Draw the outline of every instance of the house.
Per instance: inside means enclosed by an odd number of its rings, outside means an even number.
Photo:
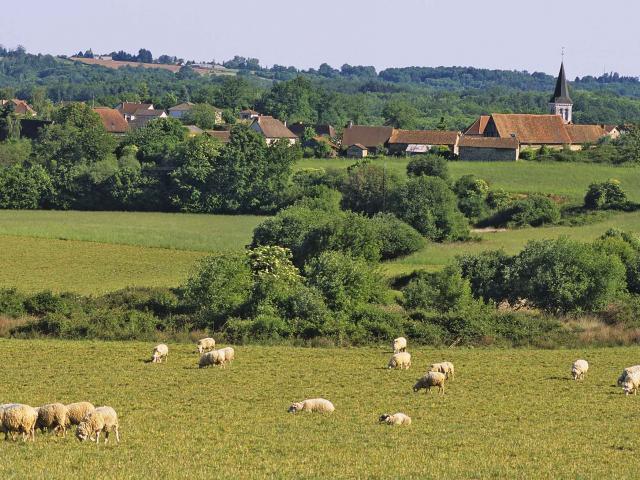
[[[354,158],[363,158],[368,156],[368,151],[367,147],[361,144],[357,143],[347,146],[346,153],[347,157]]]
[[[225,144],[230,142],[230,138],[231,132],[227,130],[228,131],[216,130],[209,130],[209,129],[204,131],[204,134],[216,139]]]
[[[488,115],[481,115],[473,124],[464,131],[464,135],[479,135],[483,137],[486,126],[488,122],[491,117]]]
[[[153,110],[154,108],[153,104],[140,103],[128,102],[123,102],[116,107],[116,108],[123,116],[127,122],[129,122],[135,119],[135,112],[139,110]]]
[[[315,132],[315,136],[321,136],[331,138],[336,138],[336,133],[335,129],[332,125],[326,124],[306,124],[301,122],[297,122],[287,126],[293,133],[299,137],[302,137],[304,133],[307,128],[311,128]]]
[[[453,131],[427,130],[408,130],[394,129],[392,134],[388,141],[389,154],[405,154],[409,155],[426,153],[434,148],[441,147],[447,147],[453,156],[458,154],[458,143],[461,132]]]
[[[604,130],[607,136],[614,140],[618,138],[619,138],[623,131],[623,130],[624,129],[619,126],[615,125],[609,125],[604,124],[600,125]]]
[[[149,121],[161,118],[166,118],[168,117],[167,113],[163,110],[153,109],[141,109],[134,112],[132,116],[131,125],[132,128],[140,128],[145,126]]]
[[[286,124],[282,123],[281,121],[270,116],[260,116],[254,120],[250,128],[264,136],[267,144],[269,145],[280,139],[286,139],[292,145],[298,141],[298,137],[287,128]]]
[[[576,125],[570,124],[565,127],[572,143],[571,149],[576,150],[581,149],[583,144],[595,144],[602,138],[607,136],[610,134],[600,125]]]
[[[190,111],[194,104],[190,102],[183,102],[168,109],[169,116],[179,119],[183,118],[186,114],[186,113]]]
[[[567,145],[571,144],[571,138],[568,133],[564,123],[563,118],[558,115],[516,114],[492,114],[484,130],[484,136],[489,137],[508,138],[513,136],[517,137],[522,148],[538,148],[542,146],[559,149]]]
[[[487,137],[476,135],[462,135],[458,143],[459,155],[459,160],[482,161],[517,161],[519,158],[520,148],[520,144],[517,137],[509,137],[505,138],[495,137]]]
[[[129,129],[129,125],[119,111],[115,109],[104,107],[97,107],[92,110],[99,115],[104,126],[107,131],[108,132],[114,135],[121,136],[125,134]]]
[[[259,112],[250,109],[246,109],[239,112],[239,118],[242,120],[252,120],[256,119],[261,116]]]
[[[8,104],[13,104],[14,108],[14,113],[19,115],[30,116],[36,116],[37,114],[30,105],[26,102],[22,100],[16,98],[8,100],[0,100],[0,108]]]
[[[204,134],[204,130],[200,128],[195,125],[188,125],[184,127],[187,129],[187,133],[188,137],[194,137],[198,135]]]
[[[367,151],[374,153],[382,146],[386,145],[394,131],[393,127],[384,127],[354,125],[350,124],[343,132],[342,147],[348,149],[350,146],[358,144],[363,147],[365,147]]]

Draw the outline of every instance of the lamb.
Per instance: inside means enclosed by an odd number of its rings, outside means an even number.
[[[445,375],[448,380],[451,375],[452,380],[454,377],[454,368],[453,363],[449,362],[441,362],[439,363],[435,363],[430,365],[427,372],[439,372]]]
[[[584,380],[584,375],[588,370],[589,366],[587,361],[582,359],[578,359],[573,363],[572,368],[572,375],[574,380]]]
[[[83,420],[91,411],[95,410],[95,406],[89,402],[84,401],[82,402],[78,402],[66,405],[68,420],[68,425],[79,425]]]
[[[168,346],[165,344],[159,344],[153,349],[152,363],[162,363],[163,358],[166,361],[168,354],[168,350],[169,352]]]
[[[623,389],[626,395],[633,394],[637,395],[637,391],[640,386],[640,371],[635,371],[628,374],[622,384]]]
[[[200,339],[197,344],[197,348],[199,353],[202,354],[209,351],[213,350],[215,347],[215,340],[212,338],[208,337],[206,338]]]
[[[393,340],[393,350],[394,354],[401,352],[406,352],[407,345],[407,341],[405,337],[399,337]]]
[[[199,368],[202,368],[213,365],[219,365],[224,368],[225,360],[226,356],[224,350],[213,350],[213,351],[205,353],[200,357],[199,364]]]
[[[324,413],[332,413],[335,409],[334,405],[328,400],[321,398],[314,399],[307,399],[301,402],[296,402],[292,403],[288,410],[289,413],[296,413],[299,411],[313,412]]]
[[[419,390],[423,388],[427,390],[427,393],[430,393],[431,387],[437,386],[440,394],[444,396],[445,383],[446,377],[444,373],[438,372],[429,372],[417,381],[413,388],[414,392],[418,392]]]
[[[108,441],[110,432],[114,430],[116,437],[116,442],[119,443],[119,426],[117,414],[113,408],[108,406],[103,406],[95,409],[88,414],[78,426],[76,433],[77,438],[81,441],[85,441],[89,439],[93,441],[93,435],[98,446],[101,432],[105,432],[105,445]]]
[[[43,434],[45,430],[52,431],[57,433],[62,432],[62,437],[66,436],[66,430],[69,423],[67,407],[61,403],[45,404],[38,408],[38,415],[36,424],[36,428],[40,429]]]
[[[3,409],[1,431],[5,433],[5,440],[8,440],[10,433],[13,439],[15,433],[22,433],[23,441],[27,441],[30,437],[35,442],[35,427],[38,416],[38,412],[35,408],[22,404],[14,404]]]
[[[389,360],[387,368],[391,369],[392,368],[409,369],[411,365],[411,355],[407,352],[400,352],[394,354]]]
[[[391,425],[411,425],[411,418],[403,413],[396,413],[392,415],[384,414],[379,417],[379,423],[385,423]]]
[[[640,372],[640,365],[634,365],[636,366],[627,367],[625,368],[620,376],[617,381],[617,386],[622,386],[628,375],[635,372]]]

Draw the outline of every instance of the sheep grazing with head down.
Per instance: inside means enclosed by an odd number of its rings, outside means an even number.
[[[78,426],[76,433],[77,438],[81,441],[92,440],[95,438],[96,444],[99,444],[99,439],[101,431],[105,433],[105,445],[108,441],[110,432],[114,430],[116,437],[116,442],[119,443],[119,424],[117,414],[113,408],[108,406],[103,406],[95,409],[86,416]]]
[[[393,351],[394,353],[405,352],[407,347],[407,341],[405,337],[399,337],[393,340]]]
[[[417,381],[413,388],[414,392],[418,392],[419,390],[424,388],[429,394],[432,387],[438,387],[438,390],[441,395],[444,395],[445,382],[446,378],[445,374],[438,372],[429,372]]]
[[[625,379],[622,384],[622,387],[626,395],[633,394],[637,395],[637,392],[640,387],[640,372],[634,371],[627,375]]]
[[[212,350],[214,351],[207,352],[201,355],[199,362],[199,368],[203,368],[209,366],[218,365],[224,369],[226,356],[224,350]]]
[[[159,344],[154,348],[152,358],[152,363],[162,363],[163,358],[166,362],[169,350],[167,345],[165,344]]]
[[[200,354],[213,350],[215,347],[215,340],[212,338],[208,337],[206,338],[200,339],[197,344],[197,349]]]
[[[61,403],[53,403],[44,405],[38,408],[38,416],[36,424],[36,428],[40,429],[43,434],[45,431],[53,431],[57,434],[61,432],[63,436],[66,436],[66,430],[69,423],[68,411],[66,406]]]
[[[292,403],[288,410],[289,413],[296,413],[299,411],[313,412],[324,413],[332,413],[335,409],[334,405],[328,400],[321,398],[314,399],[308,399],[301,402],[296,402]]]
[[[24,441],[30,439],[35,442],[35,428],[38,416],[38,410],[30,406],[22,404],[16,404],[6,407],[2,412],[2,416],[1,431],[5,433],[5,441],[11,436],[15,440],[14,434],[21,433]]]
[[[587,361],[582,359],[578,359],[573,363],[572,368],[572,376],[574,380],[583,380],[585,373],[589,370],[589,365]]]
[[[390,359],[387,366],[388,369],[409,369],[411,365],[411,355],[407,352],[400,352],[393,355]]]
[[[385,423],[391,425],[411,425],[411,418],[403,413],[396,413],[392,415],[384,414],[379,417],[379,423]]]
[[[95,409],[95,406],[89,402],[84,401],[80,402],[73,403],[66,405],[68,420],[69,425],[79,425],[88,414]]]
[[[448,380],[451,376],[452,381],[453,380],[455,373],[454,367],[453,363],[449,362],[441,362],[439,363],[435,363],[430,365],[427,372],[439,372],[445,375]]]
[[[617,381],[617,386],[622,386],[628,376],[634,373],[639,372],[640,372],[640,365],[637,365],[633,366],[624,368],[623,372],[622,373],[619,377]]]
[[[225,353],[224,354],[224,362],[230,364],[235,358],[235,350],[231,347],[226,347],[218,351]]]

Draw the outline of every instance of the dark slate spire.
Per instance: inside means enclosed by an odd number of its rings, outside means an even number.
[[[571,104],[573,103],[569,95],[568,86],[564,69],[564,65],[565,64],[561,63],[560,71],[557,80],[554,94],[551,99],[551,103],[567,104]]]

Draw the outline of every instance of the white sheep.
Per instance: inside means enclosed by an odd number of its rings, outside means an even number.
[[[407,341],[405,337],[399,337],[393,340],[393,351],[394,353],[405,352],[407,347]]]
[[[637,391],[640,386],[640,372],[634,371],[628,374],[622,384],[623,389],[626,395],[633,394],[637,395]]]
[[[379,423],[385,423],[391,425],[411,425],[411,418],[403,413],[396,413],[392,415],[384,414],[379,417]]]
[[[235,350],[231,347],[226,347],[218,351],[224,352],[224,359],[225,363],[231,363],[235,358]]]
[[[108,441],[110,432],[114,430],[116,437],[116,442],[119,443],[119,424],[117,414],[113,408],[108,406],[103,406],[95,409],[88,414],[78,426],[76,433],[77,438],[81,441],[85,441],[89,439],[93,441],[94,434],[96,443],[99,444],[100,433],[105,431],[105,445]]]
[[[296,413],[299,411],[313,412],[326,413],[332,413],[335,409],[333,403],[328,400],[321,398],[314,399],[307,399],[301,402],[296,402],[292,403],[288,410],[289,413]]]
[[[208,366],[217,365],[224,367],[225,359],[225,353],[221,350],[214,350],[209,352],[202,354],[199,360],[199,368],[203,368]]]
[[[38,413],[36,409],[27,405],[21,404],[14,404],[3,409],[1,431],[5,433],[5,441],[11,435],[13,439],[15,433],[22,433],[23,442],[30,438],[35,442],[35,429]]]
[[[66,436],[66,429],[69,424],[68,411],[66,406],[61,403],[50,403],[37,408],[38,414],[36,425],[36,428],[40,429],[43,434],[46,430],[50,432],[53,431],[56,433],[62,432],[63,437]]]
[[[197,344],[197,348],[199,353],[202,354],[209,351],[213,350],[215,347],[215,340],[212,338],[208,337],[206,338],[200,339]]]
[[[572,368],[572,376],[574,380],[583,380],[585,373],[589,370],[589,365],[587,361],[582,359],[578,359],[573,363]]]
[[[400,352],[394,354],[390,359],[388,363],[387,368],[391,369],[392,368],[409,369],[411,365],[411,355],[407,352]]]
[[[440,372],[429,372],[417,381],[413,388],[414,392],[417,392],[421,389],[426,389],[427,393],[430,393],[431,388],[437,386],[440,394],[444,395],[446,375]]]
[[[628,375],[629,375],[636,372],[640,372],[640,365],[637,365],[633,366],[624,368],[623,372],[622,373],[619,377],[617,381],[617,386],[622,386]]]
[[[445,375],[448,380],[450,376],[453,379],[455,371],[453,363],[449,362],[442,362],[436,363],[430,365],[427,372],[439,372]]]
[[[70,404],[66,405],[68,420],[69,425],[79,425],[88,414],[95,409],[95,406],[89,402],[84,401],[82,402],[77,402]]]
[[[153,349],[152,363],[162,363],[163,358],[166,361],[168,354],[168,350],[169,352],[168,346],[165,344],[159,344]]]

